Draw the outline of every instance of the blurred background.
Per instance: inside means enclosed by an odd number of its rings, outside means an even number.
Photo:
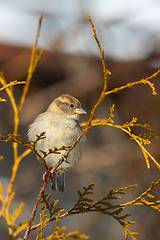
[[[61,94],[66,93],[73,95],[81,101],[83,107],[89,114],[80,118],[81,122],[88,120],[92,108],[98,99],[103,86],[103,71],[99,51],[86,15],[89,14],[96,28],[101,45],[105,52],[106,66],[113,73],[108,79],[108,90],[150,76],[160,68],[160,0],[98,0],[92,0],[41,1],[0,0],[0,70],[4,72],[7,82],[14,80],[25,80],[31,55],[31,49],[34,44],[39,18],[43,14],[43,21],[38,45],[39,49],[44,48],[45,54],[34,74],[28,95],[21,114],[19,130],[22,139],[27,140],[27,133],[28,127],[39,113],[44,112],[52,100]],[[87,142],[83,156],[79,163],[66,173],[66,188],[65,193],[51,192],[48,187],[47,192],[52,194],[52,200],[61,199],[57,207],[63,207],[68,211],[76,202],[78,198],[77,191],[93,182],[95,183],[95,193],[93,197],[94,201],[99,200],[106,196],[110,188],[118,189],[137,182],[138,187],[127,191],[126,195],[122,197],[121,203],[133,200],[148,188],[152,181],[157,181],[160,175],[159,171],[152,162],[150,171],[147,169],[144,158],[137,144],[130,140],[124,132],[107,127],[97,127],[87,133]],[[109,118],[110,108],[115,103],[115,123],[122,124],[127,121],[131,121],[132,117],[136,117],[141,124],[147,123],[160,134],[160,76],[153,79],[158,95],[153,96],[149,86],[141,85],[107,96],[105,100],[100,106],[96,114],[97,118]],[[39,163],[34,155],[30,154],[21,162],[14,189],[16,193],[12,207],[14,211],[21,201],[25,202],[23,214],[18,221],[24,221],[28,220],[43,182],[42,177],[44,170],[43,164]],[[65,218],[60,221],[60,226],[67,226],[67,232],[78,230],[82,233],[88,234],[92,240],[98,239],[105,240],[124,239],[124,232],[120,224],[108,216],[93,213]],[[136,239],[147,240],[160,240],[160,214],[152,209],[137,206],[126,209],[125,213],[133,213],[127,220],[136,221],[135,225],[129,228],[133,231],[138,231],[141,235]],[[0,155],[4,155],[4,159],[0,163],[0,179],[7,189],[13,164],[12,145],[9,143],[0,145]],[[0,102],[0,133],[6,135],[13,132],[13,112],[9,101],[4,91],[0,95],[8,100],[4,103]],[[152,145],[147,147],[151,154],[160,162],[159,141],[153,140]],[[0,230],[1,239],[9,239],[5,222],[3,220]],[[22,86],[14,86],[16,101],[19,101],[22,91]],[[45,228],[44,237],[53,232],[55,223],[51,223]],[[35,239],[37,232],[30,234],[30,239]],[[160,199],[160,186],[155,194]],[[133,129],[136,134],[141,133],[142,129]],[[39,209],[35,222],[39,222]],[[20,147],[20,154],[24,149]]]

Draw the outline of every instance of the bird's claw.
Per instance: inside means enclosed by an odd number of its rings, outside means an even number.
[[[63,155],[62,158],[65,162],[69,164],[69,161],[67,160],[67,156]]]
[[[52,180],[53,177],[51,172],[45,172],[43,175],[43,179],[46,183],[47,181],[48,177],[50,181],[51,180]]]

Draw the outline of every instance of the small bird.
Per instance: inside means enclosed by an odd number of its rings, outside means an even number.
[[[37,116],[33,123],[29,127],[28,133],[28,137],[29,141],[34,141],[37,139],[37,135],[39,135],[43,132],[45,132],[45,138],[41,139],[35,144],[35,149],[43,158],[43,154],[40,150],[47,152],[49,149],[60,148],[63,146],[67,146],[72,145],[75,141],[82,133],[82,129],[78,123],[79,115],[87,113],[82,109],[81,104],[79,100],[67,94],[63,94],[57,98],[51,103],[46,111]],[[80,160],[83,151],[86,138],[87,137],[83,136],[72,151],[68,154],[67,161],[63,161],[62,163],[56,170],[53,174],[53,179],[50,183],[50,187],[55,190],[64,192],[65,180],[64,175],[67,170],[72,167]],[[45,159],[48,167],[54,167],[59,161],[61,157],[67,150],[61,150],[59,154],[52,153],[46,156]]]

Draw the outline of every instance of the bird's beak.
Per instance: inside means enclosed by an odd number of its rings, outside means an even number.
[[[81,108],[77,108],[73,111],[77,114],[86,114],[88,113]]]

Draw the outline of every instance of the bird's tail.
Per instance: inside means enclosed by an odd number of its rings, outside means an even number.
[[[53,176],[53,178],[50,182],[50,187],[52,190],[56,190],[62,192],[64,192],[65,182],[65,177],[64,172],[61,176],[57,176],[57,175],[54,171]]]

